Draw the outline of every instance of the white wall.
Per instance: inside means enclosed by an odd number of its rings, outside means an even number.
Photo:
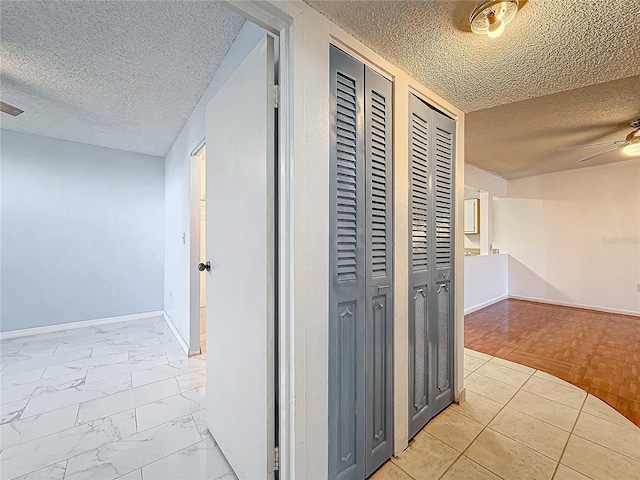
[[[497,197],[503,197],[507,195],[507,180],[497,175],[492,174],[470,164],[465,164],[465,186],[474,188],[479,191],[476,198],[480,198],[480,234],[476,236],[465,236],[465,248],[479,248],[482,255],[490,254],[495,246],[493,245],[494,213],[493,199]]]
[[[1,330],[5,331],[145,312],[162,310],[163,257],[164,162],[163,158],[9,131],[2,129],[1,148],[2,180],[1,198],[2,222],[1,246],[2,296]]]
[[[503,197],[507,195],[507,180],[499,176],[483,170],[471,164],[467,163],[464,165],[465,177],[465,185],[489,192],[493,196]]]
[[[294,463],[288,476],[292,478],[318,479],[327,478],[328,440],[328,335],[329,239],[327,228],[329,220],[329,147],[330,143],[329,80],[329,44],[333,43],[394,79],[394,230],[396,234],[394,245],[394,373],[394,406],[395,450],[397,454],[407,447],[408,437],[408,209],[408,136],[409,128],[408,101],[410,91],[457,119],[456,205],[455,314],[456,375],[454,381],[456,400],[463,399],[463,249],[462,218],[464,187],[464,113],[357,41],[305,4],[274,1],[272,5],[286,9],[295,17],[291,32],[293,47],[291,65],[293,81],[291,96],[284,99],[285,105],[291,109],[293,126],[290,148],[293,161],[282,169],[288,176],[284,181],[290,196],[281,199],[290,217],[290,237],[283,239],[292,260],[287,269],[282,269],[289,289],[285,293],[285,302],[281,305],[289,335],[280,344],[290,345],[293,374],[283,381],[291,383],[293,392],[281,400],[289,405],[288,416],[282,415],[291,425],[288,448]]]
[[[245,22],[237,37],[193,111],[165,157],[165,221],[164,234],[165,248],[164,267],[165,271],[164,290],[164,308],[169,318],[193,353],[199,349],[199,330],[190,328],[190,268],[196,268],[190,261],[190,155],[205,136],[205,108],[209,101],[235,70],[244,58],[264,35],[266,31],[250,22]]]
[[[636,314],[640,314],[640,294],[637,290],[640,279],[640,161],[636,159],[607,165],[578,169],[508,181],[508,198],[495,199],[494,247],[510,254],[509,269],[509,292],[511,296],[561,304]]]
[[[508,297],[508,255],[504,254],[496,255],[467,256],[464,260],[464,311],[465,315],[473,312],[504,299]]]
[[[462,232],[464,181],[464,113],[359,42],[300,0],[270,0],[263,2],[229,2],[231,6],[266,24],[275,18],[293,21],[284,31],[291,44],[281,57],[284,74],[280,113],[284,122],[290,122],[283,131],[280,195],[280,314],[279,318],[280,388],[280,421],[286,426],[280,430],[281,473],[282,478],[327,479],[328,455],[328,338],[329,239],[327,232],[329,217],[329,94],[329,44],[333,43],[394,80],[394,229],[396,233],[394,249],[395,264],[394,361],[394,389],[395,451],[400,452],[407,446],[408,436],[408,247],[408,136],[409,128],[408,101],[410,91],[457,119],[456,169],[455,308],[455,375],[454,384],[456,400],[464,400],[463,369],[463,236]]]
[[[503,178],[485,171],[470,164],[465,164],[465,186],[481,191],[474,192],[467,188],[465,192],[465,198],[480,198],[480,234],[474,235],[465,235],[465,248],[479,248],[482,256],[469,256],[464,258],[464,311],[465,315],[507,298],[508,294],[508,257],[504,255],[492,255],[492,249],[496,247],[493,240],[495,219],[494,210],[494,200],[498,197],[503,197],[507,195],[507,180]]]

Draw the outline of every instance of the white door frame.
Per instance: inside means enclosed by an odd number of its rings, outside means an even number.
[[[278,81],[280,94],[278,110],[278,144],[277,169],[278,243],[274,246],[277,250],[278,292],[277,344],[278,348],[276,355],[278,385],[274,389],[277,393],[277,443],[279,451],[279,478],[283,479],[294,478],[296,469],[294,423],[295,409],[294,370],[292,357],[294,341],[293,322],[293,270],[292,253],[293,249],[292,212],[290,208],[293,204],[292,181],[292,163],[293,137],[291,128],[293,116],[293,105],[291,87],[293,78],[292,61],[293,57],[292,40],[293,15],[302,11],[293,2],[281,1],[277,6],[262,0],[217,0],[222,4],[270,32],[277,35],[279,40]]]

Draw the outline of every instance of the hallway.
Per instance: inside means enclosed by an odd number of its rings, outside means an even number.
[[[37,478],[61,480],[90,478],[136,480],[183,479],[235,479],[235,475],[205,427],[205,355],[186,358],[163,318],[146,319],[2,340],[2,423],[0,427],[2,478],[26,480]],[[467,400],[463,405],[452,405],[420,432],[405,452],[385,465],[374,475],[374,479],[533,479],[640,479],[640,430],[597,398],[544,372],[468,349],[464,350]],[[510,303],[507,310],[542,312],[536,305]]]
[[[465,347],[544,371],[579,387],[609,404],[637,425],[640,425],[640,318],[631,316],[509,299],[465,316]]]

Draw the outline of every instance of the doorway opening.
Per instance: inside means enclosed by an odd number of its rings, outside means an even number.
[[[277,101],[275,82],[275,39],[264,31],[253,48],[210,100],[206,108],[206,145],[216,145],[207,151],[207,201],[212,200],[207,209],[207,262],[199,265],[207,274],[207,384],[215,389],[215,395],[207,395],[207,423],[213,437],[239,478],[274,478],[278,460],[275,442],[275,375],[276,361],[274,348],[276,291],[275,262],[275,177],[276,171],[275,128]]]
[[[206,146],[203,146],[197,154],[200,161],[200,201],[199,205],[200,209],[200,263],[206,263],[206,180]],[[206,276],[204,272],[200,272],[200,282],[199,297],[200,301],[199,322],[200,347],[201,353],[206,353]]]
[[[283,416],[279,409],[288,404],[289,390],[284,391],[287,402],[279,402],[283,389],[279,358],[290,342],[281,343],[279,296],[283,295],[278,274],[283,264],[289,272],[288,262],[279,253],[289,251],[279,243],[278,231],[284,226],[288,232],[290,220],[279,215],[283,193],[281,179],[288,180],[288,171],[279,160],[286,156],[277,146],[289,144],[285,128],[279,129],[278,124],[283,119],[286,126],[289,114],[280,109],[279,71],[282,67],[279,56],[280,47],[287,45],[289,17],[282,13],[275,15],[259,8],[251,10],[239,38],[226,55],[225,80],[213,85],[204,97],[207,103],[204,109],[206,143],[212,147],[204,150],[205,139],[191,152],[190,195],[190,355],[206,352],[206,384],[212,387],[207,396],[206,423],[218,446],[239,478],[279,478],[281,465],[287,470],[290,448],[280,449],[281,432],[289,432],[290,416],[287,410]],[[246,436],[254,440],[247,445]]]
[[[207,236],[206,227],[206,150],[204,141],[191,153],[190,176],[190,265],[190,298],[190,321],[191,329],[189,350],[191,356],[206,352],[206,285],[207,279],[206,270],[202,270],[197,266],[206,264],[206,240]]]

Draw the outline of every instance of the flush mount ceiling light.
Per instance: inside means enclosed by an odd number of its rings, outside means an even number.
[[[501,35],[504,31],[506,26],[515,16],[518,10],[519,4],[519,0],[484,0],[478,4],[470,14],[470,22],[471,30],[477,34],[485,34],[491,38],[495,38]]]

